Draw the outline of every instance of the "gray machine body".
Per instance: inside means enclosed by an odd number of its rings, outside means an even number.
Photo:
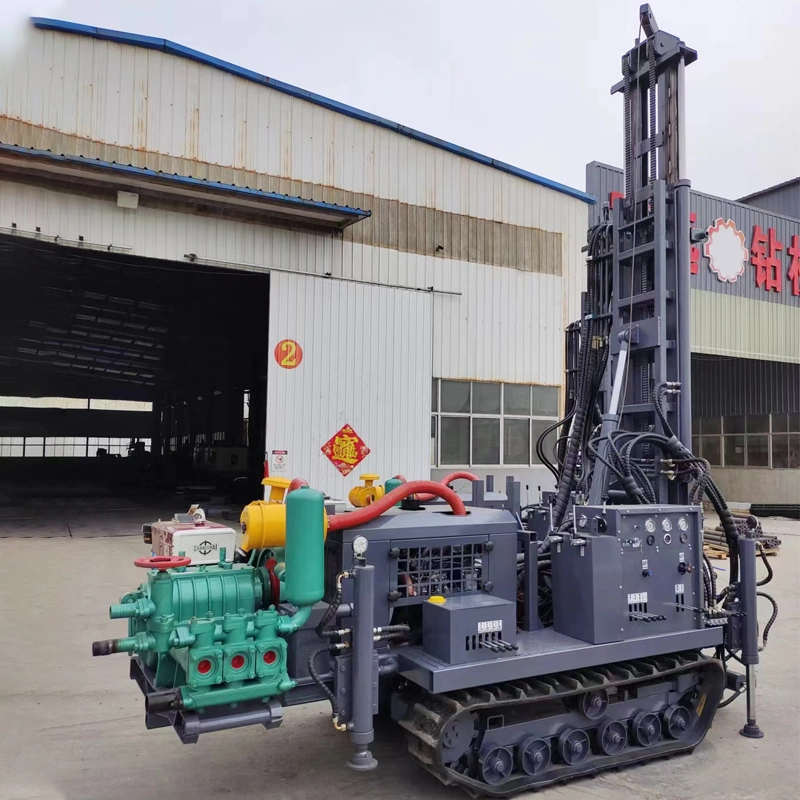
[[[423,606],[423,644],[426,652],[446,663],[452,664],[481,661],[506,653],[496,653],[498,641],[513,645],[516,641],[516,602],[480,594],[440,599],[444,602],[426,602]]]
[[[594,644],[621,641],[647,634],[681,632],[700,628],[704,625],[700,607],[702,595],[702,519],[699,507],[683,506],[575,506],[578,536],[552,545],[554,631]]]
[[[329,598],[334,593],[336,575],[355,566],[352,543],[358,535],[368,539],[367,562],[375,567],[375,626],[391,625],[396,608],[424,603],[433,595],[457,596],[485,594],[516,602],[517,519],[509,511],[490,508],[471,508],[467,517],[456,517],[448,509],[440,511],[431,509],[415,511],[392,509],[371,522],[350,530],[330,532],[326,542],[326,592]],[[353,602],[350,582],[345,582],[342,602]]]
[[[533,612],[517,631],[516,606],[519,585],[517,567],[519,525],[516,516],[506,510],[473,507],[465,518],[446,512],[393,509],[372,522],[354,529],[330,532],[327,541],[328,594],[333,592],[336,575],[357,565],[351,545],[357,535],[368,539],[367,562],[374,567],[374,625],[396,624],[398,611],[421,606],[422,641],[390,651],[401,676],[437,693],[680,651],[716,646],[723,640],[721,627],[704,627],[701,613],[688,610],[698,605],[700,596],[701,523],[699,508],[687,506],[622,506],[576,507],[575,514],[586,516],[584,548],[567,544],[552,547],[555,626],[542,630]],[[466,651],[466,637],[479,634],[479,624],[502,620],[503,639],[519,649],[499,654],[485,647]],[[652,517],[660,539],[648,545],[645,524]],[[343,604],[354,603],[349,580],[344,582]],[[663,519],[670,520],[670,543],[664,543]],[[665,616],[664,620],[643,621],[642,615]],[[446,603],[430,603],[430,596],[443,595]],[[680,531],[679,519],[686,519],[687,531]],[[644,560],[653,575],[643,576]],[[535,577],[535,558],[529,558],[530,566]],[[382,664],[383,654],[375,661],[375,671]],[[632,597],[647,592],[647,601]],[[681,574],[681,563],[693,569]]]

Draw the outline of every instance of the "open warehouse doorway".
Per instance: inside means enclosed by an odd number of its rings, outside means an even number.
[[[178,491],[188,502],[243,502],[260,496],[264,451],[269,293],[268,274],[157,260],[93,249],[68,246],[11,234],[0,237],[3,289],[0,295],[0,499],[4,508],[0,528],[28,527],[45,535],[47,522],[40,515],[43,499],[51,510],[59,505],[82,504],[108,514],[130,511],[140,523],[148,520],[145,508],[171,515]],[[69,519],[61,519],[55,527],[69,526]]]

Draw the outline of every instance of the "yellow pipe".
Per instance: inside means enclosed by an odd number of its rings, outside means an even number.
[[[286,505],[282,502],[274,502],[259,500],[251,503],[242,510],[240,517],[243,537],[242,542],[242,549],[248,552],[254,549],[282,547],[286,547]],[[327,538],[328,522],[327,514],[325,514],[323,526],[324,538]]]

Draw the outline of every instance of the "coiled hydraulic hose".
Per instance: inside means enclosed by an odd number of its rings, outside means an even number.
[[[452,490],[436,482],[419,480],[406,483],[393,490],[380,499],[366,507],[358,509],[352,512],[336,514],[330,517],[328,523],[328,531],[333,531],[353,528],[371,521],[375,519],[404,499],[410,496],[421,492],[430,493],[443,499],[449,504],[453,514],[457,516],[466,516],[467,512],[462,499]]]
[[[444,477],[439,483],[443,486],[449,487],[452,482],[459,479],[469,480],[470,481],[479,480],[479,477],[467,471],[456,471]],[[426,493],[420,494],[418,493],[416,498],[422,502],[428,502],[434,499],[437,495],[430,493]]]

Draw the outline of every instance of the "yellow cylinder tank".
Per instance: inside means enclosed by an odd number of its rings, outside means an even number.
[[[253,501],[243,509],[240,516],[243,537],[241,548],[247,552],[254,549],[284,547],[286,542],[286,507],[284,503],[290,480],[273,477],[262,480],[262,484],[270,487],[269,499]],[[326,515],[324,523],[324,536],[326,537],[328,524]]]
[[[379,479],[378,474],[361,474],[360,479],[364,481],[363,485],[354,487],[350,492],[348,496],[349,502],[356,507],[364,507],[369,505],[380,499],[384,496],[384,487],[380,485],[374,485]]]

